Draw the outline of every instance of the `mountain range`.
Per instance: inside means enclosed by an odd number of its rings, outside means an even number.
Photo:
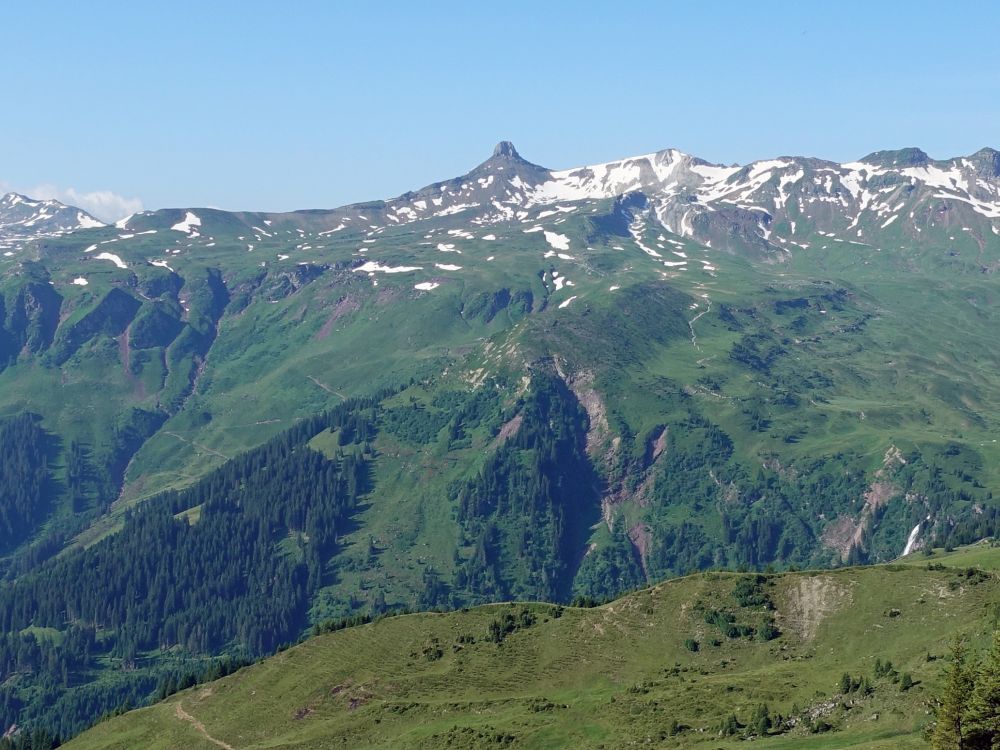
[[[875,152],[856,162],[842,164],[811,158],[786,157],[727,167],[713,164],[671,149],[619,161],[566,170],[551,171],[524,160],[509,141],[499,143],[490,158],[465,175],[387,200],[357,204],[334,210],[278,214],[212,213],[220,222],[237,221],[268,236],[264,222],[291,221],[304,230],[357,233],[369,236],[416,223],[459,217],[465,225],[482,227],[546,219],[557,203],[576,204],[642,194],[642,209],[669,233],[731,252],[791,252],[816,232],[843,234],[838,240],[867,245],[864,231],[887,230],[896,220],[909,239],[918,240],[926,222],[933,225],[932,213],[948,211],[945,227],[968,218],[975,223],[1000,218],[1000,153],[987,147],[970,156],[938,161],[916,148]],[[123,231],[175,228],[197,237],[200,233],[197,214],[189,225],[179,212],[144,212],[117,223]]]
[[[388,200],[288,213],[232,212],[196,207],[141,212],[108,227],[74,208],[9,195],[0,202],[0,401],[3,477],[23,477],[0,488],[0,606],[3,721],[73,734],[107,709],[148,700],[163,680],[221,658],[258,658],[322,622],[408,608],[456,608],[503,600],[596,601],[687,572],[719,567],[760,569],[887,561],[922,548],[969,542],[995,533],[1000,391],[996,271],[1000,262],[1000,153],[990,149],[940,162],[915,149],[877,152],[847,165],[796,156],[722,167],[671,149],[606,164],[554,171],[532,164],[502,141],[490,158],[464,175]]]

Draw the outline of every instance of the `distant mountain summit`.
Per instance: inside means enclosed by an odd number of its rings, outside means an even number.
[[[11,192],[0,198],[0,250],[9,252],[17,249],[28,241],[45,237],[61,236],[70,232],[82,229],[100,228],[107,225],[81,209],[53,200],[35,200],[21,194]]]
[[[918,147],[877,151],[855,162],[839,163],[818,158],[789,156],[730,166],[715,164],[672,148],[615,161],[555,171],[526,160],[509,140],[496,144],[490,157],[463,175],[434,183],[387,200],[366,201],[337,208],[279,213],[235,213],[206,209],[168,209],[137,214],[115,225],[128,232],[174,229],[190,213],[204,222],[198,230],[201,235],[231,232],[261,238],[269,236],[271,224],[289,223],[306,232],[367,236],[410,224],[440,221],[485,228],[509,223],[529,223],[597,201],[628,197],[616,222],[626,237],[641,222],[725,252],[775,259],[816,246],[815,237],[858,244],[878,244],[878,237],[887,230],[921,246],[946,240],[957,230],[983,236],[1000,234],[1000,152],[986,147],[968,156],[935,161]]]
[[[504,140],[498,143],[494,148],[491,160],[504,159],[516,162],[521,162],[526,164],[530,164],[519,153],[512,142]]]

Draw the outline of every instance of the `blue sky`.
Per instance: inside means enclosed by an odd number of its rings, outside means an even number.
[[[716,162],[741,162],[789,154],[851,160],[877,149],[918,145],[937,158],[970,153],[987,144],[1000,148],[1000,2],[634,2],[622,3],[264,2],[75,3],[34,0],[4,5],[0,27],[3,108],[0,112],[0,187],[69,198],[108,217],[137,207],[214,206],[228,209],[291,210],[386,197],[464,172],[487,157],[496,140],[511,139],[526,158],[552,168],[573,166],[674,147]]]

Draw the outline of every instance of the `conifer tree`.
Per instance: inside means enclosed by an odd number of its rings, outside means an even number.
[[[755,709],[750,724],[750,728],[755,735],[766,736],[773,725],[769,710],[766,704],[759,704]]]
[[[840,692],[846,695],[852,691],[853,685],[853,681],[850,674],[844,672],[841,677],[838,685]]]
[[[931,744],[934,750],[964,750],[969,746],[966,737],[968,733],[967,716],[968,705],[973,689],[973,669],[969,663],[966,644],[956,636],[951,645],[951,664],[944,689],[937,712],[937,721],[931,735]]]
[[[993,642],[990,650],[974,675],[974,687],[968,703],[966,720],[967,728],[966,735],[972,743],[961,747],[979,747],[1000,749],[1000,631],[994,633]]]

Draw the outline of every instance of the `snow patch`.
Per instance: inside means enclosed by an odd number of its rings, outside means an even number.
[[[106,252],[103,252],[94,257],[97,259],[108,260],[114,263],[118,268],[127,269],[127,266],[120,257],[114,254]]]
[[[959,181],[965,181],[959,169],[944,170],[932,165],[921,167],[912,167],[901,170],[901,174],[923,182],[929,186],[954,190],[960,188]]]
[[[544,231],[545,240],[556,250],[569,250],[570,239],[565,235],[559,234],[554,232]]]
[[[191,211],[186,212],[184,220],[171,226],[171,230],[182,232],[194,236],[198,234],[194,229],[194,227],[201,226],[202,223],[200,218]],[[269,224],[269,222],[264,223]]]
[[[362,272],[371,273],[380,272],[389,274],[396,273],[407,273],[421,270],[422,267],[401,266],[395,267],[386,266],[374,261],[369,261],[354,269],[355,272]]]
[[[100,228],[106,226],[103,222],[98,221],[87,215],[82,212],[78,213],[77,221],[79,228],[83,229],[96,228]]]

